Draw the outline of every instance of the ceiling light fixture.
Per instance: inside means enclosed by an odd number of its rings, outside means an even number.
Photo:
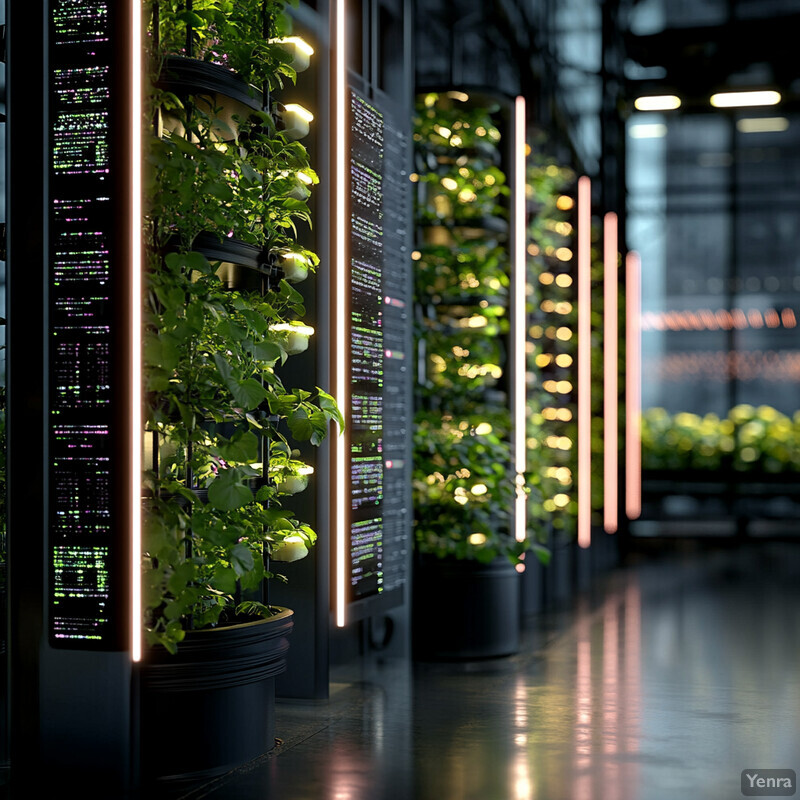
[[[769,106],[778,104],[781,100],[781,96],[779,92],[772,90],[761,90],[757,91],[747,91],[725,92],[717,93],[711,96],[710,101],[711,105],[718,108],[729,108],[763,106]]]
[[[673,110],[681,107],[681,99],[675,95],[658,95],[656,96],[644,96],[636,98],[634,102],[634,107],[640,111],[660,111]]]

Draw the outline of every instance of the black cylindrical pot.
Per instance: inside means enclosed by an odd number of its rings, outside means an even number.
[[[443,559],[419,554],[415,557],[413,580],[413,623],[412,630],[414,657],[420,660],[465,660],[506,656],[518,652],[520,640],[520,590],[519,575],[508,559],[500,557],[488,564],[471,560]]]
[[[270,618],[227,627],[188,632],[173,656],[162,648],[151,648],[146,654],[140,672],[140,770],[142,784],[164,783],[186,785],[215,777],[256,758],[272,749],[275,743],[274,680],[286,667],[287,638],[293,627],[292,610],[284,609]]]

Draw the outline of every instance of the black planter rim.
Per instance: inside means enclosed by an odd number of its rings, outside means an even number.
[[[269,268],[269,254],[265,249],[232,237],[219,237],[208,232],[201,232],[195,238],[192,244],[192,250],[203,254],[211,261],[227,262],[261,272],[267,272]]]
[[[260,111],[263,107],[263,99],[262,92],[249,84],[236,73],[224,66],[184,56],[168,55],[164,59],[156,85],[176,94],[198,94],[211,93],[223,95],[239,102],[255,111]]]
[[[288,637],[294,627],[293,610],[282,607],[272,606],[281,610],[275,615],[242,623],[188,631],[174,655],[158,645],[147,648],[141,663],[140,675],[142,687],[150,691],[195,692],[254,683],[280,674],[286,670],[286,654],[289,648]]]
[[[269,606],[272,608],[281,608],[279,612],[268,617],[260,618],[250,621],[238,623],[222,625],[215,628],[205,628],[196,630],[188,631],[187,634],[193,637],[211,634],[224,630],[229,631],[251,629],[267,623],[271,623],[276,624],[285,620],[290,620],[294,613],[292,609],[278,606]]]

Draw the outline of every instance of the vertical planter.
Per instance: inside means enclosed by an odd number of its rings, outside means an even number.
[[[293,611],[284,609],[272,617],[229,627],[188,632],[174,656],[162,648],[148,650],[140,671],[141,702],[140,707],[141,774],[144,785],[162,784],[178,787],[213,778],[256,758],[272,749],[275,743],[274,688],[275,677],[285,671]]]
[[[508,559],[500,557],[487,564],[472,560],[440,559],[433,556],[417,555],[414,565],[413,604],[413,639],[414,657],[421,660],[467,660],[507,656],[518,652],[520,643],[520,576]]]
[[[514,565],[521,567],[528,541],[517,541],[514,514],[518,486],[512,452],[514,425],[511,408],[514,362],[509,359],[511,256],[506,146],[500,144],[512,113],[505,97],[446,91],[419,96],[415,115],[416,217],[415,293],[418,355],[414,443],[415,563],[413,599],[415,658],[449,660],[491,658],[517,653],[520,639],[521,579]]]

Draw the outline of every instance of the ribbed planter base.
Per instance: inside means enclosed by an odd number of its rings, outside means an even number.
[[[518,652],[520,640],[520,576],[506,558],[499,558],[489,564],[482,564],[476,561],[419,557],[414,562],[413,595],[413,638],[414,658],[421,660],[465,660],[506,656]]]
[[[275,733],[274,706],[274,680],[286,668],[285,656],[289,646],[287,637],[293,628],[292,610],[284,609],[273,617],[230,627],[189,632],[174,656],[159,648],[148,651],[140,673],[140,756],[142,783],[189,784],[221,775],[273,749]]]

